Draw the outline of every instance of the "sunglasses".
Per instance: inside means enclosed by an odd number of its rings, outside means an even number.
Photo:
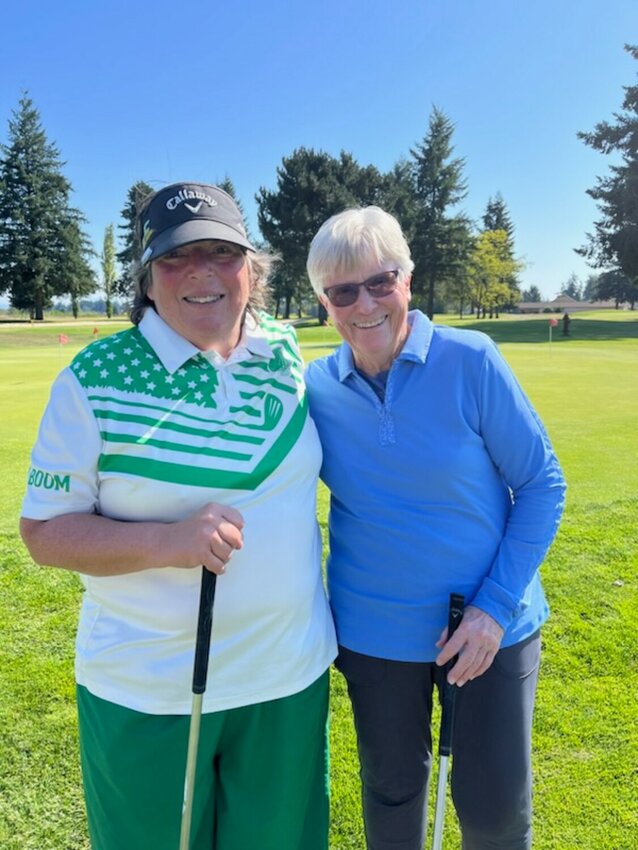
[[[362,286],[374,298],[384,297],[392,293],[397,287],[399,270],[389,270],[375,275],[360,283],[346,283],[333,285],[323,290],[332,305],[338,307],[345,307],[353,305],[357,301]]]

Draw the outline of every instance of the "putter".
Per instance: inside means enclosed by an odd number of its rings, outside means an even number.
[[[179,850],[189,850],[191,825],[195,780],[203,695],[206,689],[212,625],[213,608],[217,575],[202,566],[202,574],[192,687],[193,696],[190,723],[181,825]]]
[[[452,738],[455,702],[457,686],[447,683],[447,676],[449,671],[456,662],[458,656],[454,656],[445,666],[441,702],[442,707],[439,740],[439,771],[435,810],[432,850],[441,850],[445,812],[448,766],[448,761],[452,751]],[[457,594],[450,594],[448,625],[448,641],[452,636],[462,620],[464,605],[464,596]]]

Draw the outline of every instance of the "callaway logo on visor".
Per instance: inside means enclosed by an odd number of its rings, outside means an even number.
[[[139,224],[142,248],[142,263],[146,264],[168,252],[192,242],[207,240],[224,240],[238,245],[247,250],[255,250],[248,239],[241,211],[232,197],[218,186],[196,183],[177,183],[163,188],[150,197],[141,212]]]
[[[205,203],[212,207],[217,206],[217,201],[208,194],[201,191],[193,190],[180,190],[177,194],[167,200],[166,204],[166,208],[171,211],[176,209],[182,203],[194,214],[198,213],[203,203]],[[188,203],[189,200],[198,200],[199,202],[195,204]]]

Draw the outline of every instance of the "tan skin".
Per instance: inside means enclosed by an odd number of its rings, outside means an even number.
[[[20,524],[21,535],[34,561],[42,565],[60,567],[96,576],[120,575],[148,569],[167,567],[193,568],[202,565],[216,574],[222,574],[234,551],[243,545],[243,516],[232,507],[210,502],[183,520],[170,523],[117,521],[95,514],[72,513],[44,521],[22,518]],[[231,243],[212,240],[187,245],[153,262],[151,266],[151,282],[148,293],[159,315],[175,330],[202,350],[215,350],[226,358],[238,344],[251,286],[250,272],[243,250]]]
[[[351,347],[357,367],[370,376],[389,369],[410,333],[407,319],[410,296],[410,277],[400,277],[395,291],[381,298],[375,298],[364,288],[360,289],[357,301],[349,307],[335,307],[324,294],[319,296],[339,334]],[[380,265],[372,260],[361,265],[356,274],[345,277],[330,277],[323,282],[323,289],[342,283],[361,282],[381,272],[397,268],[391,261]]]
[[[407,339],[410,331],[407,318],[410,298],[410,276],[400,275],[396,289],[388,295],[375,299],[363,286],[359,291],[358,299],[353,305],[346,307],[335,307],[324,294],[319,297],[336,329],[351,348],[356,366],[367,375],[373,376],[389,369]],[[459,659],[448,674],[448,681],[460,687],[483,674],[491,665],[500,646],[504,630],[490,615],[475,606],[470,605],[465,608],[462,622],[451,639],[447,642],[447,627],[436,644],[441,651],[436,659],[437,665],[443,666],[458,653]],[[372,260],[361,264],[355,275],[329,277],[323,283],[323,290],[337,284],[362,282],[377,274],[397,267],[392,261],[381,264]]]

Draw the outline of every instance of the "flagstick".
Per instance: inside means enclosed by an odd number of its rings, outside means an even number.
[[[63,334],[58,334],[59,352],[59,364],[60,370],[62,367],[62,346],[68,343],[69,341],[68,337]]]

